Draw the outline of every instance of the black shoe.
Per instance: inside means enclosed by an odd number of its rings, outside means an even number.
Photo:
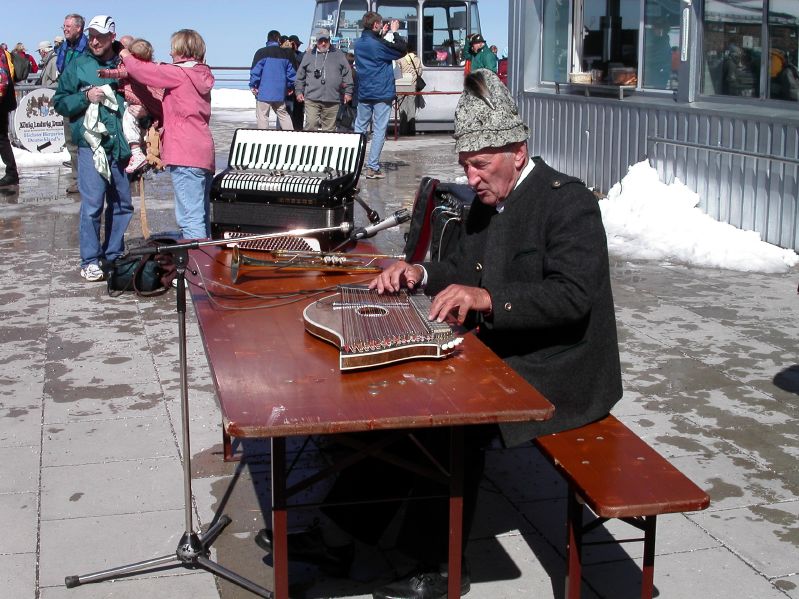
[[[6,187],[16,185],[19,183],[19,177],[15,175],[8,175],[8,174],[1,178],[0,179],[0,187]]]
[[[438,572],[418,572],[407,577],[392,582],[374,591],[373,599],[447,599],[448,577]],[[461,579],[461,587],[460,592],[462,596],[468,593],[471,587],[469,573],[463,572]]]
[[[317,526],[306,530],[288,535],[288,549],[289,559],[293,559],[316,565],[328,576],[343,578],[347,577],[354,557],[354,543],[337,547],[330,547],[325,544],[322,535],[321,529]],[[268,529],[262,529],[255,535],[255,543],[265,551],[272,553],[272,531]]]

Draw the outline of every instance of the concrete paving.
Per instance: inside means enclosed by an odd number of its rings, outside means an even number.
[[[78,198],[65,195],[66,170],[60,167],[23,170],[19,192],[0,195],[1,300],[3,321],[0,325],[0,510],[7,524],[0,540],[0,597],[14,599],[166,598],[237,599],[253,595],[205,572],[178,568],[66,590],[63,578],[173,553],[184,528],[177,332],[173,292],[158,298],[108,297],[103,283],[88,284],[79,278],[77,239]],[[667,598],[799,598],[799,423],[796,298],[797,271],[784,275],[749,274],[660,263],[613,260],[612,273],[626,394],[613,412],[710,494],[712,505],[704,512],[664,516],[659,521],[655,581],[657,596]],[[564,484],[532,447],[491,451],[477,521],[469,551],[473,580],[471,598],[561,598],[564,569]],[[204,527],[222,512],[234,519],[212,547],[214,560],[268,588],[273,584],[269,559],[252,541],[269,511],[268,452],[265,442],[241,444],[247,463],[223,463],[220,420],[213,385],[192,310],[188,315],[194,524]],[[460,173],[449,136],[419,136],[387,142],[383,155],[386,180],[361,180],[362,197],[383,216],[410,203],[421,175],[453,180]],[[371,597],[369,590],[404,567],[388,546],[376,552],[360,546],[348,580],[327,578],[310,565],[291,565],[292,597]],[[640,545],[597,546],[587,549],[583,597],[609,599],[638,598]],[[145,181],[149,229],[158,233],[175,229],[169,177],[161,174]],[[225,164],[233,128],[252,125],[253,114],[228,112],[214,119],[219,168]],[[401,229],[382,232],[376,239],[381,249],[394,253],[403,246]],[[591,535],[599,539],[629,536],[624,524],[613,523]],[[142,238],[138,212],[127,234],[130,244]],[[314,467],[310,457],[299,468]],[[356,207],[359,225],[366,219]]]

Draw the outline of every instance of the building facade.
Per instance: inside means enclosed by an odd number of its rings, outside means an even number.
[[[558,169],[582,178],[588,186],[604,192],[623,178],[629,166],[647,158],[667,184],[677,178],[700,195],[700,208],[718,220],[759,232],[764,240],[783,247],[799,249],[799,71],[799,2],[795,0],[510,0],[510,88],[531,131],[530,150]]]

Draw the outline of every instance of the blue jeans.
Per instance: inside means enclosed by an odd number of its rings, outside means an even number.
[[[202,168],[182,166],[168,166],[172,180],[175,198],[175,217],[181,232],[181,237],[185,239],[197,239],[210,237],[210,192],[213,173]]]
[[[79,226],[79,237],[81,265],[83,267],[104,259],[110,262],[119,257],[124,251],[124,236],[134,210],[131,198],[129,181],[124,170],[127,162],[110,161],[111,183],[105,180],[95,169],[92,150],[87,147],[78,147],[78,184],[81,200]],[[100,243],[101,216],[105,207],[104,242]]]
[[[391,108],[391,102],[385,101],[381,101],[359,100],[357,108],[357,115],[354,128],[355,133],[367,133],[370,121],[372,124],[372,138],[366,166],[374,170],[379,170],[380,166],[379,161],[384,143],[390,116]]]

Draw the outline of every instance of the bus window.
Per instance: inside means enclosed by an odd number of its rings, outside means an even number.
[[[440,3],[428,3],[424,5],[422,23],[423,27],[422,36],[422,59],[425,66],[437,67],[441,66],[462,67],[464,63],[462,51],[467,33],[467,9],[466,4],[454,4],[442,2]]]
[[[385,23],[397,19],[400,24],[400,28],[398,32],[408,43],[409,51],[416,53],[418,41],[418,10],[417,6],[409,6],[407,2],[400,1],[379,2],[377,6],[377,11],[382,17]]]
[[[325,0],[317,2],[314,18],[309,48],[315,44],[315,33],[320,28],[329,29],[333,34],[332,43],[344,52],[352,50],[355,39],[360,36],[362,28],[361,20],[367,9],[367,0],[344,0],[340,3],[336,0]]]

